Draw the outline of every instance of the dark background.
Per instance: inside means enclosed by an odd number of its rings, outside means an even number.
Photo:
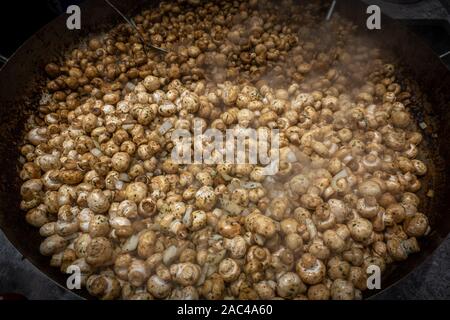
[[[25,1],[17,0],[9,1],[1,1],[0,14],[0,52],[3,56],[8,57],[27,39],[43,26],[62,13],[66,11],[67,6],[74,4],[80,4],[83,0],[41,0]]]
[[[31,36],[39,29],[54,18],[66,11],[67,6],[74,4],[79,4],[86,0],[35,0],[31,1],[15,0],[2,0],[0,7],[0,55],[8,57],[27,39]],[[436,14],[436,3],[449,13],[450,11],[450,0],[388,0],[380,1],[378,0],[368,1],[362,0],[368,3],[381,5],[383,12],[392,11],[391,17],[403,19],[408,23],[412,11],[412,16],[416,15],[421,21],[428,19],[442,18],[442,13]],[[415,31],[426,38],[433,38],[429,43],[439,54],[450,49],[450,44],[448,45],[435,40],[437,36],[442,40],[442,35],[436,35],[438,33],[442,33],[442,27],[439,31],[434,24],[432,28],[421,25],[420,28],[415,28]],[[444,61],[450,65],[450,59],[447,57]],[[399,6],[395,3],[412,3]],[[450,26],[447,28],[446,32],[450,32]],[[121,0],[114,0],[119,3]]]

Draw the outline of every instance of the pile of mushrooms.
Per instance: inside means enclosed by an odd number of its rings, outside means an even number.
[[[50,264],[65,273],[70,266],[78,266],[82,273],[82,283],[91,295],[103,299],[359,299],[367,286],[367,267],[376,264],[383,272],[391,262],[404,260],[419,249],[417,239],[429,231],[427,216],[418,211],[420,179],[427,171],[426,165],[417,158],[422,137],[408,109],[414,94],[397,82],[395,66],[382,58],[382,52],[359,38],[353,25],[336,14],[328,23],[323,23],[323,8],[316,4],[296,4],[292,1],[271,2],[252,0],[202,2],[191,0],[161,3],[158,8],[143,11],[133,19],[146,40],[169,51],[166,55],[144,49],[139,37],[129,25],[121,24],[106,33],[90,39],[66,55],[64,60],[48,64],[45,69],[49,78],[38,110],[27,122],[24,142],[20,150],[21,204],[27,222],[36,227],[43,238],[39,251],[50,258]],[[262,131],[278,128],[280,135],[279,171],[274,175],[263,176],[260,164],[179,164],[170,157],[174,146],[171,135],[175,129],[192,130],[193,121],[200,121],[203,129],[214,128],[219,130],[253,128]]]

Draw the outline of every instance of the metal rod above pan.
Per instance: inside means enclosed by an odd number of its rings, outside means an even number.
[[[0,63],[4,64],[5,63],[8,61],[8,60],[9,59],[4,56],[0,54]]]
[[[334,11],[337,0],[333,0],[327,13],[326,20],[327,21],[329,21],[330,20],[332,15]]]
[[[155,50],[159,51],[165,54],[169,52],[168,51],[162,48],[155,46],[151,43],[147,43],[142,34],[138,29],[136,25],[132,19],[130,19],[108,0],[103,0],[112,8],[130,25],[137,33],[144,47],[148,47]]]

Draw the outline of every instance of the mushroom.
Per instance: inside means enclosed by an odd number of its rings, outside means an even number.
[[[90,209],[95,213],[99,213],[99,214],[107,212],[110,206],[110,204],[109,200],[106,196],[103,191],[99,189],[96,189],[89,193],[89,194],[87,198],[87,202],[89,209]]]
[[[307,295],[308,299],[313,300],[328,300],[330,297],[330,291],[328,287],[321,283],[319,284],[313,285],[308,288]]]
[[[128,271],[127,278],[131,285],[138,287],[142,286],[146,281],[148,278],[150,274],[149,269],[145,262],[143,260],[137,259],[132,259],[130,264],[128,268]]]
[[[215,206],[216,202],[216,196],[214,191],[212,187],[208,186],[204,186],[199,189],[198,190],[195,195],[195,205],[201,210],[210,210]]]
[[[309,285],[319,284],[324,279],[326,272],[325,264],[321,261],[309,253],[305,253],[299,260],[296,265],[296,271],[300,277],[303,282]]]
[[[151,256],[154,252],[154,248],[156,240],[156,236],[155,232],[151,230],[148,230],[141,233],[138,239],[137,250],[138,255],[143,258],[147,258]]]
[[[346,280],[341,279],[338,279],[334,280],[330,288],[330,292],[332,300],[353,300],[355,297],[355,291],[354,287],[352,283]]]
[[[41,254],[45,256],[50,256],[56,253],[60,252],[65,248],[67,244],[67,240],[59,235],[55,234],[51,235],[44,240],[41,244],[39,249]]]
[[[47,214],[46,206],[42,204],[28,211],[25,217],[26,221],[30,224],[36,227],[41,227],[46,224],[49,220]]]
[[[424,214],[420,213],[416,213],[415,215],[409,218],[407,218],[403,224],[403,227],[407,235],[411,237],[418,237],[423,236],[427,232],[429,228],[429,224],[428,219]]]
[[[96,238],[92,239],[87,247],[86,254],[86,262],[93,266],[97,267],[99,266],[103,266],[111,262],[111,260],[113,257],[113,248],[111,242],[107,238],[101,237]]]
[[[246,253],[248,246],[248,245],[245,239],[241,236],[236,236],[230,239],[226,238],[224,240],[224,246],[230,253],[230,257],[234,259],[238,259],[244,257]]]
[[[218,272],[222,277],[225,282],[231,282],[235,281],[238,277],[240,275],[241,271],[240,267],[236,261],[230,258],[226,258],[220,262],[218,269]]]
[[[117,298],[120,294],[121,287],[119,282],[116,278],[104,275],[92,275],[87,279],[86,286],[87,289],[90,294],[99,298],[103,300],[112,300]]]
[[[326,230],[323,234],[323,240],[325,245],[333,251],[338,253],[342,252],[345,248],[346,246],[345,239],[344,239],[339,235],[338,235],[336,231],[332,230]]]
[[[292,272],[286,272],[278,277],[276,290],[279,295],[284,298],[292,298],[298,295],[298,294],[306,292],[306,287],[303,283],[300,278],[296,273]]]
[[[157,298],[165,298],[170,295],[172,288],[171,283],[162,279],[158,276],[157,275],[153,275],[148,279],[147,284],[147,289],[149,293],[153,296]]]
[[[183,286],[191,286],[196,284],[200,276],[201,270],[200,266],[190,262],[186,262],[182,263],[174,264],[170,266],[170,272],[175,282]]]
[[[352,237],[355,241],[364,242],[362,243],[369,241],[371,235],[373,231],[373,227],[371,223],[367,219],[361,218],[357,218],[352,220],[348,223],[348,226]]]
[[[201,295],[205,298],[209,300],[217,300],[223,298],[225,287],[224,282],[222,278],[219,274],[215,273],[210,276],[210,277],[206,279],[202,286],[200,290]]]
[[[138,203],[145,199],[147,195],[147,189],[148,191],[147,185],[142,182],[134,182],[132,183],[131,183],[127,186],[125,191],[127,199],[134,202]]]
[[[387,241],[387,249],[389,254],[393,259],[397,261],[401,260],[405,260],[409,254],[414,253],[419,251],[419,246],[415,237],[406,240],[402,240],[395,238],[393,238]]]
[[[239,217],[235,217],[223,215],[219,220],[217,226],[219,233],[223,236],[229,238],[233,238],[241,234],[241,226],[239,222]]]
[[[274,281],[270,280],[269,281],[265,280],[259,282],[255,284],[254,285],[255,290],[258,295],[260,299],[266,300],[273,299],[275,296],[275,290],[276,284]]]
[[[247,229],[263,236],[269,238],[273,236],[277,230],[275,223],[272,219],[257,212],[255,212],[248,215],[245,219],[245,225]]]
[[[347,261],[343,260],[338,257],[334,257],[329,260],[327,265],[328,267],[328,275],[332,280],[339,279],[347,279],[349,275],[351,267],[349,263]]]

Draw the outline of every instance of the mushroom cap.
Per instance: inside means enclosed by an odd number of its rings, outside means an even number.
[[[302,282],[300,278],[296,273],[292,272],[285,272],[282,276],[278,278],[276,291],[279,295],[284,298],[294,298],[297,294],[302,293],[306,291],[306,286]]]
[[[363,218],[358,218],[351,220],[348,224],[350,231],[350,233],[353,239],[360,242],[366,242],[370,237],[373,231],[373,227],[372,223],[368,220]]]
[[[297,262],[296,266],[296,270],[302,281],[307,284],[312,285],[320,283],[324,278],[326,274],[326,267],[322,261],[309,254],[304,254],[302,258]]]
[[[330,297],[330,290],[324,284],[320,283],[320,284],[313,285],[308,288],[307,296],[309,300],[328,300]]]
[[[147,284],[147,289],[150,294],[155,297],[160,299],[165,298],[170,294],[172,288],[170,282],[166,281],[162,279],[158,276],[157,275],[153,275],[148,279]]]
[[[112,243],[107,238],[103,237],[98,237],[93,239],[92,239],[87,248],[86,257],[86,262],[94,266],[101,266],[106,264],[106,263],[110,262],[113,256],[113,250]]]
[[[332,284],[330,289],[331,297],[334,300],[353,300],[355,297],[355,290],[353,285],[351,282],[341,279],[336,279]]]
[[[358,185],[358,190],[361,195],[365,197],[373,197],[377,198],[381,195],[382,191],[380,185],[376,182],[372,180],[366,180]]]

